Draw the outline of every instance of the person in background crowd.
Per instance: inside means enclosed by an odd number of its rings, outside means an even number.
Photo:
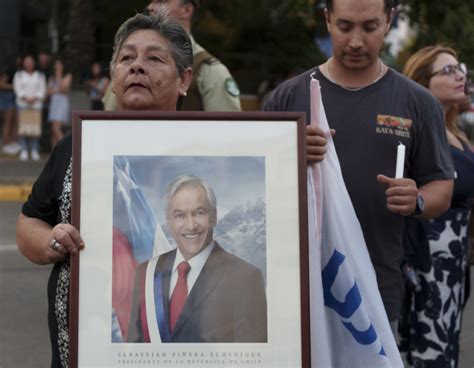
[[[20,139],[20,145],[22,146],[19,157],[22,162],[28,160],[28,140],[32,160],[37,161],[40,159],[38,148],[39,138],[41,135],[41,111],[46,94],[46,81],[43,73],[35,70],[35,62],[32,56],[26,56],[23,61],[23,70],[16,72],[13,80],[14,90],[16,97],[16,103],[19,115],[18,122],[19,127],[18,132]]]
[[[23,57],[19,55],[19,56],[16,57],[15,62],[15,71],[18,71],[22,69],[23,61]]]
[[[47,95],[43,103],[42,114],[42,133],[40,139],[40,150],[45,153],[49,153],[51,150],[51,126],[48,121],[49,107],[49,100]],[[41,49],[37,56],[38,63],[37,68],[38,71],[44,74],[47,83],[54,72],[52,62],[52,56],[50,52],[45,49]]]
[[[14,73],[5,68],[4,70],[0,71],[0,111],[3,111],[2,143],[2,152],[11,155],[15,155],[19,153],[21,146],[17,141],[18,140],[17,133],[15,101],[15,95],[13,89],[13,79]]]
[[[54,72],[54,69],[52,63],[52,57],[50,53],[49,52],[45,50],[41,50],[38,54],[38,68],[37,68],[39,72],[43,73],[47,81],[51,77]]]
[[[180,109],[187,111],[241,111],[240,94],[239,87],[227,68],[221,61],[209,53],[194,40],[191,31],[192,22],[197,18],[197,14],[199,7],[199,0],[151,0],[146,10],[149,14],[153,14],[161,8],[165,8],[174,18],[180,22],[190,37],[193,45],[193,64],[194,78],[186,98],[183,99],[183,104]],[[104,104],[106,110],[114,110],[114,99],[109,88],[103,100]]]
[[[88,93],[91,104],[91,110],[103,110],[104,108],[102,101],[102,97],[103,98],[109,85],[110,79],[102,73],[102,68],[99,62],[94,62],[91,67],[91,78],[86,81],[85,84],[87,93]]]
[[[404,74],[425,87],[437,98],[443,108],[445,117],[445,130],[436,133],[441,135],[446,132],[451,151],[453,156],[456,173],[455,185],[450,208],[439,217],[425,222],[424,227],[428,241],[432,260],[430,269],[426,272],[418,271],[418,286],[413,293],[413,302],[411,306],[408,362],[417,367],[434,368],[457,367],[458,363],[462,307],[464,299],[464,283],[467,264],[468,246],[467,232],[470,215],[470,201],[474,196],[474,153],[468,140],[455,124],[459,113],[458,104],[465,102],[466,72],[459,63],[456,52],[450,48],[438,45],[425,47],[410,57],[404,68]],[[433,155],[438,155],[434,150]]]
[[[59,58],[57,58],[54,63],[54,74],[50,77],[48,85],[49,107],[48,121],[51,125],[51,145],[53,148],[56,144],[63,136],[62,126],[70,120],[70,101],[69,94],[72,84],[72,74],[66,72],[63,61]]]
[[[332,40],[334,55],[322,65],[313,68],[280,85],[269,97],[262,108],[267,111],[305,111],[308,121],[310,117],[310,83],[312,74],[320,82],[322,99],[329,125],[335,132],[334,141],[346,186],[362,229],[368,250],[376,273],[379,290],[395,337],[400,316],[403,287],[400,267],[403,254],[403,236],[406,216],[436,217],[449,207],[453,184],[454,170],[444,130],[443,113],[438,103],[428,91],[385,65],[379,55],[392,20],[393,4],[392,0],[328,0],[325,12],[326,24]],[[320,161],[324,158],[326,140],[322,131],[314,126],[307,126],[307,158],[310,163]],[[401,141],[406,146],[405,169],[405,178],[395,178],[397,147]]]
[[[69,368],[68,312],[69,272],[69,256],[84,248],[84,243],[77,229],[70,224],[72,169],[72,134],[67,134],[55,147],[42,172],[33,187],[31,195],[23,206],[17,222],[17,243],[21,252],[34,263],[46,265],[54,264],[48,284],[48,299],[49,309],[48,320],[52,350],[52,368]],[[119,111],[176,111],[177,101],[185,95],[192,78],[192,51],[191,42],[182,26],[162,12],[152,16],[139,14],[125,21],[116,33],[111,64],[111,83],[117,98]]]
[[[466,83],[466,100],[459,105],[460,114],[457,121],[457,124],[467,136],[471,141],[474,141],[474,84],[468,79]]]

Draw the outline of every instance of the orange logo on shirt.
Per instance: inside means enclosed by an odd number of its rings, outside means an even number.
[[[387,134],[394,135],[407,138],[410,138],[410,130],[414,122],[410,119],[386,115],[377,115],[377,123],[376,132],[382,134]]]

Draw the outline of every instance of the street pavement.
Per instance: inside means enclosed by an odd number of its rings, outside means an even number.
[[[33,264],[21,255],[15,244],[15,222],[21,207],[21,202],[11,202],[1,201],[0,206],[0,343],[0,368],[33,368],[50,367],[50,353],[47,323],[47,308],[46,285],[51,266],[38,266]]]
[[[15,223],[22,204],[21,200],[12,201],[0,200],[0,368],[35,368],[48,367],[50,363],[50,350],[47,326],[47,307],[46,286],[51,266],[42,266],[34,265],[21,255],[15,244]],[[45,162],[45,158],[39,163],[22,163],[0,156],[0,183],[5,184],[9,182],[15,185],[21,185],[37,176]],[[461,341],[460,363],[458,368],[474,368],[474,301],[471,297],[464,314]],[[474,266],[471,270],[472,280],[470,285],[474,285]]]
[[[34,265],[21,255],[15,244],[15,222],[21,207],[21,202],[0,201],[0,345],[0,368],[36,368],[49,367],[50,361],[50,353],[49,338],[47,326],[47,307],[46,286],[51,266],[42,266]],[[461,341],[460,363],[458,368],[474,368],[474,301],[471,297],[464,314]],[[474,267],[471,267],[471,284],[474,285]]]
[[[25,201],[31,190],[32,185],[45,163],[44,160],[37,162],[30,161],[24,162],[19,161],[16,156],[8,156],[0,154],[0,201]]]
[[[471,296],[468,302],[464,311],[462,324],[461,337],[460,355],[459,368],[474,368],[474,299],[474,266],[471,266],[470,270],[471,276]]]

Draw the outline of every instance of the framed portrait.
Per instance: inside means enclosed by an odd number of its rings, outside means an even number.
[[[80,231],[86,248],[71,259],[70,330],[70,366],[83,368],[102,367],[245,367],[249,368],[310,367],[309,298],[305,137],[305,121],[303,113],[237,113],[78,112],[73,117],[73,187],[72,222]]]

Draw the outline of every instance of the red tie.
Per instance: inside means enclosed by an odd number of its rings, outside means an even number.
[[[172,332],[174,328],[185,303],[188,294],[187,279],[187,275],[190,269],[190,265],[185,261],[178,264],[178,279],[175,287],[171,297],[170,306],[170,326]]]

